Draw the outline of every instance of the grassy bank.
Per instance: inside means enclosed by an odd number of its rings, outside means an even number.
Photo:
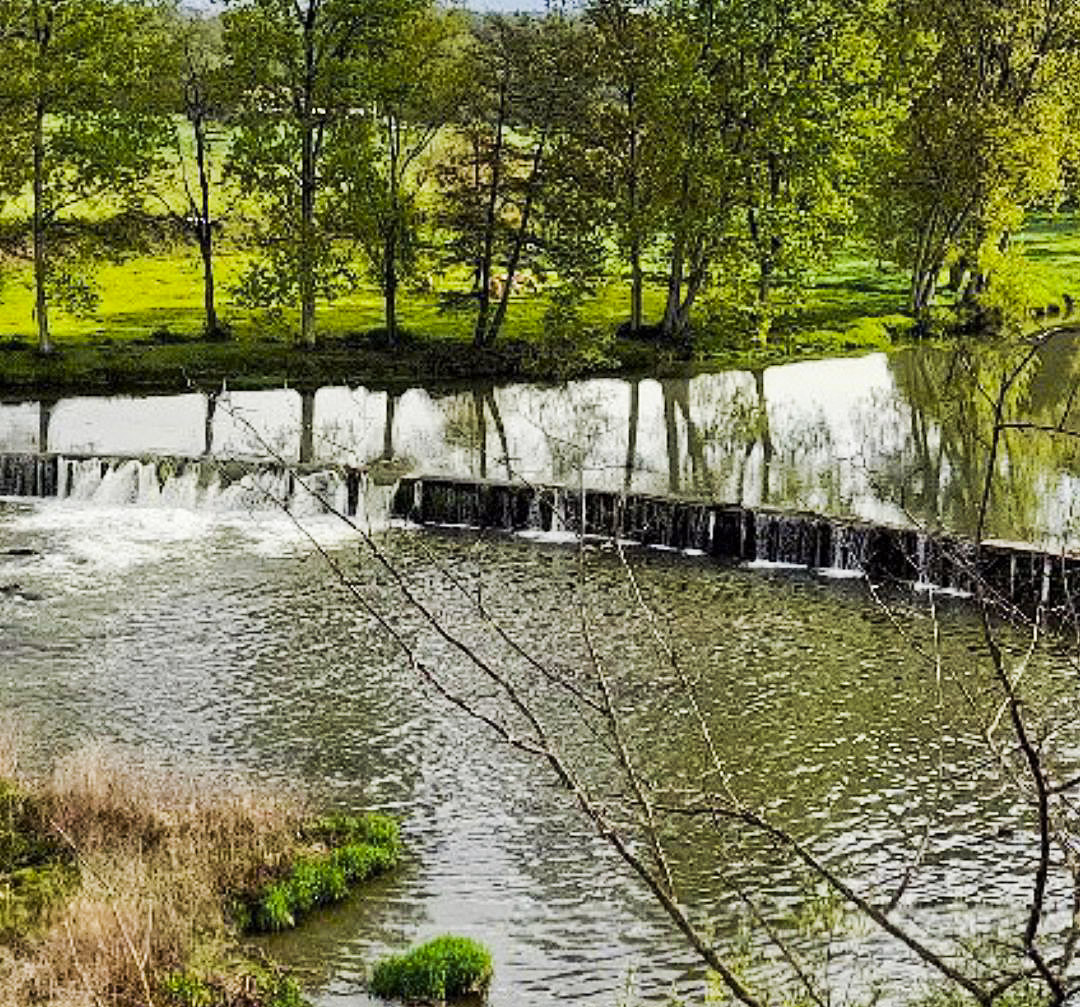
[[[408,325],[397,346],[389,346],[380,328],[380,305],[374,293],[324,307],[319,316],[320,340],[316,348],[297,347],[288,319],[266,322],[253,313],[230,313],[231,339],[210,341],[201,337],[198,307],[180,304],[161,263],[134,261],[128,278],[118,266],[98,316],[92,320],[67,319],[56,326],[55,351],[46,357],[38,353],[26,325],[5,327],[0,327],[0,393],[19,395],[126,392],[165,392],[218,388],[226,381],[231,388],[304,387],[338,384],[404,388],[412,384],[507,379],[558,380],[588,374],[681,375],[689,368],[759,367],[793,358],[831,354],[884,346],[905,328],[905,320],[894,312],[883,319],[861,315],[854,301],[839,315],[839,330],[814,328],[780,330],[767,347],[728,337],[721,330],[703,329],[693,346],[674,346],[653,340],[621,338],[615,333],[622,320],[621,291],[605,290],[583,315],[586,328],[579,333],[544,333],[542,298],[513,304],[505,333],[493,348],[474,348],[466,318],[438,313],[432,297],[414,299],[414,311],[402,311]],[[132,310],[120,291],[133,283],[141,290],[161,289],[161,301]],[[153,286],[135,283],[144,264],[159,279]],[[868,296],[867,310],[888,306],[879,292]],[[817,305],[815,319],[827,309]]]
[[[695,368],[754,368],[803,357],[843,353],[888,345],[889,339],[874,322],[869,332],[811,333],[810,337],[760,348],[728,349],[705,354],[628,339],[611,339],[602,358],[564,356],[530,342],[507,342],[488,349],[476,349],[469,343],[406,337],[398,347],[388,347],[379,336],[324,336],[319,346],[311,350],[268,339],[222,343],[198,339],[130,341],[122,344],[92,341],[60,345],[54,353],[43,357],[27,345],[0,344],[0,394],[33,398],[44,395],[172,392],[219,389],[225,382],[231,389],[256,389],[286,386],[312,389],[326,384],[402,389],[418,383],[454,385],[467,381],[502,380],[557,380],[586,375],[632,375],[679,376]]]
[[[167,245],[156,254],[103,265],[98,276],[101,299],[94,313],[80,316],[52,313],[56,352],[44,358],[34,348],[31,288],[25,267],[9,269],[0,296],[0,392],[10,394],[165,391],[218,387],[257,388],[281,385],[364,384],[385,387],[469,379],[557,379],[584,374],[625,373],[678,374],[690,367],[757,367],[788,359],[886,347],[903,338],[911,324],[902,314],[906,298],[906,274],[851,254],[811,279],[798,298],[780,306],[768,346],[755,344],[746,317],[722,303],[701,304],[693,346],[673,346],[616,337],[627,311],[627,290],[615,283],[602,288],[583,307],[580,325],[553,334],[543,320],[550,303],[544,295],[514,296],[498,346],[481,350],[472,347],[468,316],[438,310],[438,290],[402,292],[399,314],[407,331],[399,346],[389,347],[381,335],[382,305],[378,290],[368,285],[319,308],[320,345],[311,350],[295,346],[296,319],[288,313],[273,315],[230,304],[228,290],[250,262],[249,252],[225,243],[218,260],[219,309],[232,334],[224,341],[203,340],[199,265],[193,248]],[[1070,297],[1080,302],[1080,218],[1073,214],[1036,219],[1017,240],[1025,255],[1009,279],[1026,315],[1054,319],[1066,313]],[[654,286],[647,291],[646,316],[659,317],[663,291]]]
[[[286,904],[288,925],[303,911],[344,896],[354,884],[392,865],[397,855],[396,829],[389,820],[374,817],[314,819],[298,799],[241,783],[180,772],[171,767],[139,768],[130,754],[92,746],[61,759],[47,775],[32,780],[19,773],[13,730],[0,725],[0,986],[5,1007],[86,1007],[107,1003],[119,1007],[152,1004],[173,1007],[300,1007],[303,1001],[295,981],[246,949],[239,939],[266,903]]]

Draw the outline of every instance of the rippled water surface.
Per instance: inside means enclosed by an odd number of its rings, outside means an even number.
[[[483,704],[456,651],[418,623],[352,533],[324,518],[305,519],[303,534],[283,516],[11,501],[0,506],[0,681],[1,704],[35,725],[44,755],[93,735],[134,745],[147,755],[239,770],[304,786],[326,805],[382,807],[402,816],[409,854],[405,867],[369,892],[271,944],[272,952],[305,971],[320,1007],[364,1004],[363,964],[386,949],[449,930],[473,935],[491,944],[497,957],[493,1007],[545,1004],[563,999],[608,1006],[631,979],[645,1001],[661,1003],[672,988],[700,995],[702,973],[661,913],[571,807],[544,767],[507,753],[484,728],[454,712],[417,678],[395,645],[337,582],[306,533],[343,565],[359,590],[443,676]],[[862,584],[714,566],[702,559],[639,551],[629,557],[644,596],[673,640],[737,790],[746,802],[765,807],[878,896],[893,885],[933,819],[925,860],[901,910],[933,932],[1022,911],[1032,840],[1016,823],[977,742],[976,723],[946,686],[954,670],[980,681],[974,632],[963,609],[944,607],[946,698]],[[702,759],[684,693],[674,687],[616,553],[471,534],[437,535],[398,529],[376,535],[381,546],[434,613],[502,668],[517,660],[481,625],[470,600],[478,598],[529,652],[563,675],[575,676],[589,665],[578,623],[584,611],[640,761],[658,781],[694,781]],[[691,826],[671,837],[682,898],[723,933],[736,927],[742,911],[734,891],[750,889],[779,910],[792,902],[800,879],[788,870],[760,867],[761,849],[735,833]],[[535,683],[530,696],[586,779],[604,787],[603,753],[571,709]],[[898,617],[917,643],[932,639],[925,609],[905,596]],[[870,941],[837,957],[848,971],[881,951]],[[872,965],[889,976],[907,975],[910,963],[896,956]]]

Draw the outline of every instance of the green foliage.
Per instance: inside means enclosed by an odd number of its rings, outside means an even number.
[[[910,309],[929,332],[940,281],[950,267],[968,278],[947,297],[949,325],[1016,328],[1072,291],[1069,277],[1043,290],[1019,233],[1031,208],[1053,207],[1076,181],[1080,147],[1080,15],[1069,5],[1045,34],[1046,4],[1030,0],[1006,6],[980,0],[960,19],[927,0],[900,5],[877,0],[647,0],[588,0],[580,16],[565,17],[559,4],[543,15],[471,18],[419,0],[231,0],[222,18],[188,19],[147,0],[0,0],[0,30],[13,71],[0,79],[0,239],[6,271],[4,331],[16,331],[37,314],[44,330],[121,333],[144,315],[146,290],[109,266],[164,242],[198,238],[205,262],[224,250],[220,288],[233,295],[237,335],[314,339],[315,304],[328,332],[366,333],[382,324],[392,344],[403,331],[536,344],[524,357],[540,373],[570,376],[613,363],[609,337],[629,313],[638,328],[703,353],[806,343],[881,345],[879,334],[851,322],[901,306],[887,271],[856,289],[831,280],[872,241],[882,259],[912,272]],[[24,293],[26,271],[14,264],[32,253],[34,131],[41,126],[40,269],[31,279],[64,315],[52,323]],[[147,329],[193,330],[194,303],[178,324],[165,303]],[[55,17],[47,54],[35,49],[34,16]],[[440,303],[463,311],[436,315]]]
[[[370,990],[378,996],[414,1000],[443,1000],[486,991],[493,974],[492,956],[486,947],[473,939],[446,935],[433,939],[402,954],[381,960],[374,966],[369,984]]]
[[[397,823],[386,815],[370,814],[362,816],[335,815],[318,819],[306,825],[302,831],[303,838],[330,847],[323,852],[309,854],[297,860],[282,878],[264,887],[250,899],[245,901],[235,914],[242,927],[257,932],[275,932],[292,928],[300,917],[318,907],[338,902],[347,897],[350,888],[394,868],[400,856],[401,846]]]
[[[166,1002],[177,1007],[215,1007],[216,994],[208,982],[199,976],[184,972],[176,972],[165,977],[160,984],[161,993],[166,998]]]
[[[42,309],[36,312],[41,349],[51,348],[45,305],[58,294],[63,307],[86,308],[93,301],[86,269],[74,273],[64,265],[71,241],[53,241],[55,231],[72,228],[71,207],[106,199],[123,206],[139,205],[145,180],[154,173],[167,136],[152,106],[152,87],[161,53],[155,33],[156,21],[150,5],[139,0],[82,0],[77,5],[58,0],[0,0],[0,28],[5,54],[4,72],[0,77],[0,196],[14,197],[31,190],[30,204],[11,203],[26,245],[35,245],[35,279]],[[81,258],[100,250],[101,242],[76,243]]]
[[[71,892],[78,882],[78,873],[72,865],[64,862],[48,862],[37,866],[26,867],[0,874],[0,942],[8,935],[24,935],[39,925],[46,917],[50,909],[58,904]]]
[[[335,846],[351,843],[363,843],[399,851],[401,846],[399,825],[395,819],[387,815],[372,813],[360,815],[351,815],[344,813],[336,813],[314,819],[303,826],[302,833],[305,838],[317,839]]]
[[[422,249],[421,229],[427,216],[422,197],[427,171],[427,154],[442,127],[454,115],[467,85],[458,72],[461,63],[455,57],[454,47],[462,29],[456,14],[431,7],[421,7],[410,17],[402,19],[379,64],[378,72],[367,76],[374,116],[348,122],[349,136],[329,150],[325,182],[336,191],[333,211],[340,223],[339,231],[357,239],[370,277],[384,296],[384,324],[391,342],[398,341],[397,302],[398,288],[419,274]]]
[[[232,1007],[241,1002],[230,990],[239,986],[245,990],[242,1003],[259,1007],[309,1007],[309,1003],[303,996],[299,985],[293,977],[271,963],[262,963],[246,959],[231,961],[222,975],[204,976],[190,970],[174,972],[164,977],[158,984],[164,1003],[171,1007]]]
[[[227,167],[238,183],[261,200],[263,212],[252,234],[264,255],[237,290],[246,303],[265,306],[299,305],[303,342],[315,343],[315,298],[333,299],[350,279],[347,259],[333,240],[342,215],[342,163],[350,180],[366,174],[369,124],[363,110],[369,103],[382,65],[375,55],[384,52],[418,4],[417,0],[327,0],[286,5],[274,0],[242,0],[224,13],[224,40],[233,79],[238,81],[236,131]]]
[[[469,85],[455,117],[453,129],[435,172],[438,191],[436,224],[441,236],[442,265],[458,267],[461,285],[442,296],[445,307],[470,310],[475,345],[490,346],[497,340],[512,303],[513,290],[524,278],[541,284],[559,273],[563,254],[577,247],[556,232],[565,194],[556,184],[567,164],[551,155],[581,120],[591,92],[588,73],[590,55],[577,25],[553,12],[548,15],[487,16],[477,20],[462,53],[460,72]]]
[[[1063,168],[1076,155],[1076,131],[1071,120],[1076,114],[1075,72],[1080,52],[1080,12],[1072,4],[1060,12],[1036,0],[1021,0],[1004,6],[991,0],[971,0],[962,18],[954,18],[946,5],[925,1],[895,6],[882,22],[882,39],[889,54],[882,95],[894,101],[899,112],[894,129],[872,150],[872,223],[884,256],[911,269],[910,309],[921,317],[935,305],[941,272],[950,261],[968,269],[963,298],[978,309],[997,255],[1004,252],[1029,209],[1058,202],[1063,186]],[[984,306],[997,325],[1010,323],[1010,310],[996,294]]]

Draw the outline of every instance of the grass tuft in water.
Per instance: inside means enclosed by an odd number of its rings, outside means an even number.
[[[318,907],[341,901],[347,897],[352,887],[389,870],[397,864],[402,849],[397,822],[385,815],[369,814],[361,816],[336,815],[320,818],[306,824],[301,830],[301,836],[309,845],[309,852],[295,860],[287,874],[260,889],[237,914],[244,928],[254,932],[276,932],[294,927],[300,917]]]
[[[386,958],[376,963],[368,987],[377,996],[410,1000],[432,1000],[441,1001],[485,992],[490,984],[493,973],[492,955],[486,947],[473,939],[447,935],[433,939],[402,954]]]

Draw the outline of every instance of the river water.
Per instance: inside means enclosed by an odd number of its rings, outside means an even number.
[[[382,466],[400,472],[558,484],[704,498],[752,506],[763,504],[971,534],[980,504],[997,387],[1020,353],[959,350],[918,350],[659,380],[582,380],[555,387],[523,384],[432,390],[419,387],[392,393],[360,387],[121,398],[77,398],[0,404],[0,452],[41,451],[81,454],[281,457],[285,460]],[[1011,431],[1002,440],[988,522],[989,535],[1048,546],[1080,546],[1076,524],[1080,457],[1076,438]],[[1078,431],[1071,392],[1080,371],[1075,335],[1052,340],[1015,383],[1006,403],[1006,418]]]
[[[426,627],[353,531],[323,514],[293,520],[275,511],[147,506],[101,498],[0,503],[0,705],[32,723],[43,750],[56,751],[92,735],[134,746],[145,757],[241,771],[308,790],[323,805],[384,808],[401,816],[409,853],[404,867],[360,897],[269,943],[272,953],[303,970],[318,1007],[362,1006],[364,963],[389,949],[444,932],[468,933],[490,944],[497,958],[492,1007],[571,1001],[614,1006],[629,984],[644,1003],[665,1003],[671,991],[700,1000],[703,972],[657,906],[594,834],[544,765],[510,752],[487,728],[455,711],[419,677],[364,604],[387,619],[448,686],[494,716],[507,713],[456,650]],[[1015,929],[1024,910],[1035,843],[979,739],[989,684],[977,625],[962,603],[938,599],[934,624],[927,596],[897,595],[875,603],[861,581],[717,566],[702,558],[636,549],[627,555],[644,597],[674,647],[739,798],[770,813],[877,900],[885,901],[915,857],[920,862],[897,912],[944,950],[951,935]],[[903,397],[903,378],[917,363],[875,357],[670,382],[583,382],[563,391],[523,386],[438,395],[416,388],[397,397],[361,389],[117,400],[16,403],[0,407],[0,449],[117,453],[257,453],[414,466],[418,470],[625,485],[638,490],[727,494],[901,521],[923,518],[962,528],[977,483],[963,484],[965,442],[945,405],[917,409]],[[617,553],[604,547],[579,551],[540,540],[388,527],[378,518],[382,487],[372,486],[367,514],[378,546],[439,620],[519,681],[583,779],[615,803],[613,771],[582,710],[536,676],[477,615],[476,600],[531,656],[570,680],[590,669],[582,617],[610,679],[636,761],[671,788],[701,784],[702,740]],[[748,916],[738,892],[750,893],[776,927],[787,926],[806,879],[769,848],[742,833],[690,824],[668,836],[680,898],[721,937],[737,935]],[[1018,443],[1007,460],[1016,480],[1000,498],[996,533],[1071,540],[1071,460],[1061,447],[1025,454]],[[841,993],[924,978],[908,956],[864,933],[808,938],[794,926],[792,940],[830,952],[814,964]],[[1031,680],[1046,700],[1067,760],[1078,754],[1072,705],[1051,652]],[[1028,381],[1022,404],[1052,412],[1057,401]],[[940,671],[914,652],[940,638]],[[939,502],[927,504],[925,465],[935,466]],[[346,590],[311,540],[342,567],[355,593]],[[924,371],[947,366],[929,354]],[[1068,374],[1071,354],[1053,364]]]

